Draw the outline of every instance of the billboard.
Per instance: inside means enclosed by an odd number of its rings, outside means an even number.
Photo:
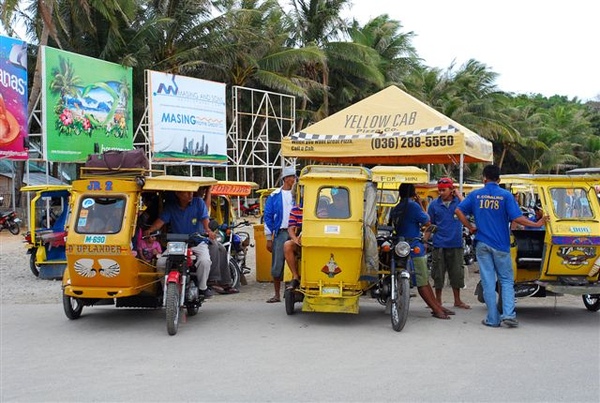
[[[42,69],[43,85],[42,98],[44,149],[45,159],[49,161],[66,162],[84,162],[89,154],[112,150],[131,150],[133,146],[132,68],[44,46],[42,50]]]
[[[227,153],[225,84],[193,78],[147,70],[147,78],[150,128],[149,129],[154,161],[174,161],[212,165],[223,165],[227,163]]]
[[[28,151],[25,145],[28,136],[27,111],[28,92],[27,87],[27,44],[21,40],[0,36],[0,159],[4,158],[14,160],[26,160],[28,156]]]

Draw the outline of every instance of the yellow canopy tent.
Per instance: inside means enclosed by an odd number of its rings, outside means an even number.
[[[282,140],[282,154],[286,157],[294,157],[332,163],[353,164],[405,165],[430,163],[447,164],[460,164],[474,162],[491,162],[493,158],[492,143],[394,86],[391,86]]]

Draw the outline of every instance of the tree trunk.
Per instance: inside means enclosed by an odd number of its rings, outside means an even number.
[[[28,105],[28,118],[33,112],[38,98],[41,91],[41,47],[47,45],[50,32],[48,23],[44,22],[42,25],[42,32],[39,40],[34,77],[31,90],[29,94]],[[23,180],[25,172],[25,165],[28,161],[28,160],[16,162],[15,175],[13,182],[15,189],[15,202],[17,206],[21,207],[21,192],[20,190],[23,185]],[[46,11],[41,14],[52,16],[53,6],[53,1],[46,2],[40,1],[39,7],[45,7]]]

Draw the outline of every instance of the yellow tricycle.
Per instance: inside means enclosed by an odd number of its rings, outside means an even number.
[[[171,287],[170,276],[171,264],[167,262],[167,269],[159,269],[156,260],[148,260],[138,254],[136,245],[142,238],[141,222],[152,223],[159,215],[172,191],[197,192],[218,182],[212,178],[165,175],[149,176],[149,171],[141,169],[129,169],[119,170],[116,176],[97,168],[92,169],[82,168],[80,179],[73,182],[71,192],[71,216],[68,222],[68,234],[66,246],[67,267],[63,277],[63,305],[66,316],[70,319],[79,319],[84,306],[113,304],[117,307],[139,307],[160,308],[167,302],[167,327],[171,335],[177,331],[180,310],[186,308],[189,316],[195,315],[201,303],[188,303],[187,295],[194,294],[188,272],[175,273],[174,277],[186,280]],[[189,234],[185,234],[186,239],[173,239],[162,252],[170,257],[181,256],[185,258],[187,238]],[[163,298],[171,288],[175,291],[172,298]]]
[[[34,276],[44,279],[58,279],[62,278],[66,263],[65,247],[66,231],[66,223],[69,213],[69,204],[71,185],[30,185],[21,188],[21,192],[32,192],[29,209],[29,230],[24,236],[28,254],[30,255],[29,264],[30,269]]]
[[[211,187],[211,229],[216,232],[218,241],[222,243],[228,252],[229,259],[228,266],[231,274],[232,282],[232,287],[237,288],[241,285],[246,285],[247,281],[245,275],[250,273],[251,269],[247,265],[246,259],[249,247],[255,246],[250,243],[250,233],[240,229],[252,225],[246,220],[237,220],[234,211],[235,198],[246,197],[250,195],[254,190],[258,189],[258,184],[253,182],[241,181],[220,181]]]
[[[523,212],[536,221],[536,209],[540,217],[544,213],[548,218],[548,222],[540,229],[520,228],[512,227],[512,255],[516,297],[545,297],[547,293],[581,295],[586,309],[597,312],[600,308],[600,283],[599,279],[600,259],[600,207],[594,186],[600,184],[600,175],[501,175],[501,183],[512,192],[521,205]],[[479,285],[476,291],[479,301],[483,303],[483,296]]]
[[[300,283],[298,288],[287,287],[284,294],[286,314],[293,315],[295,303],[302,302],[302,312],[358,313],[360,296],[367,295],[377,299],[389,311],[393,329],[400,332],[405,325],[409,308],[411,268],[411,246],[402,239],[395,238],[390,227],[377,225],[377,184],[373,179],[373,173],[368,168],[353,166],[308,166],[302,169],[298,183],[299,188],[298,195],[302,195],[303,217],[299,263]]]

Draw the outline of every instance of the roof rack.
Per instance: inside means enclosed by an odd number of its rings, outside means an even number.
[[[134,179],[141,176],[151,176],[159,174],[164,174],[164,170],[157,170],[141,168],[125,168],[115,169],[92,167],[80,167],[80,179],[86,179],[102,177],[113,177],[125,179]]]

